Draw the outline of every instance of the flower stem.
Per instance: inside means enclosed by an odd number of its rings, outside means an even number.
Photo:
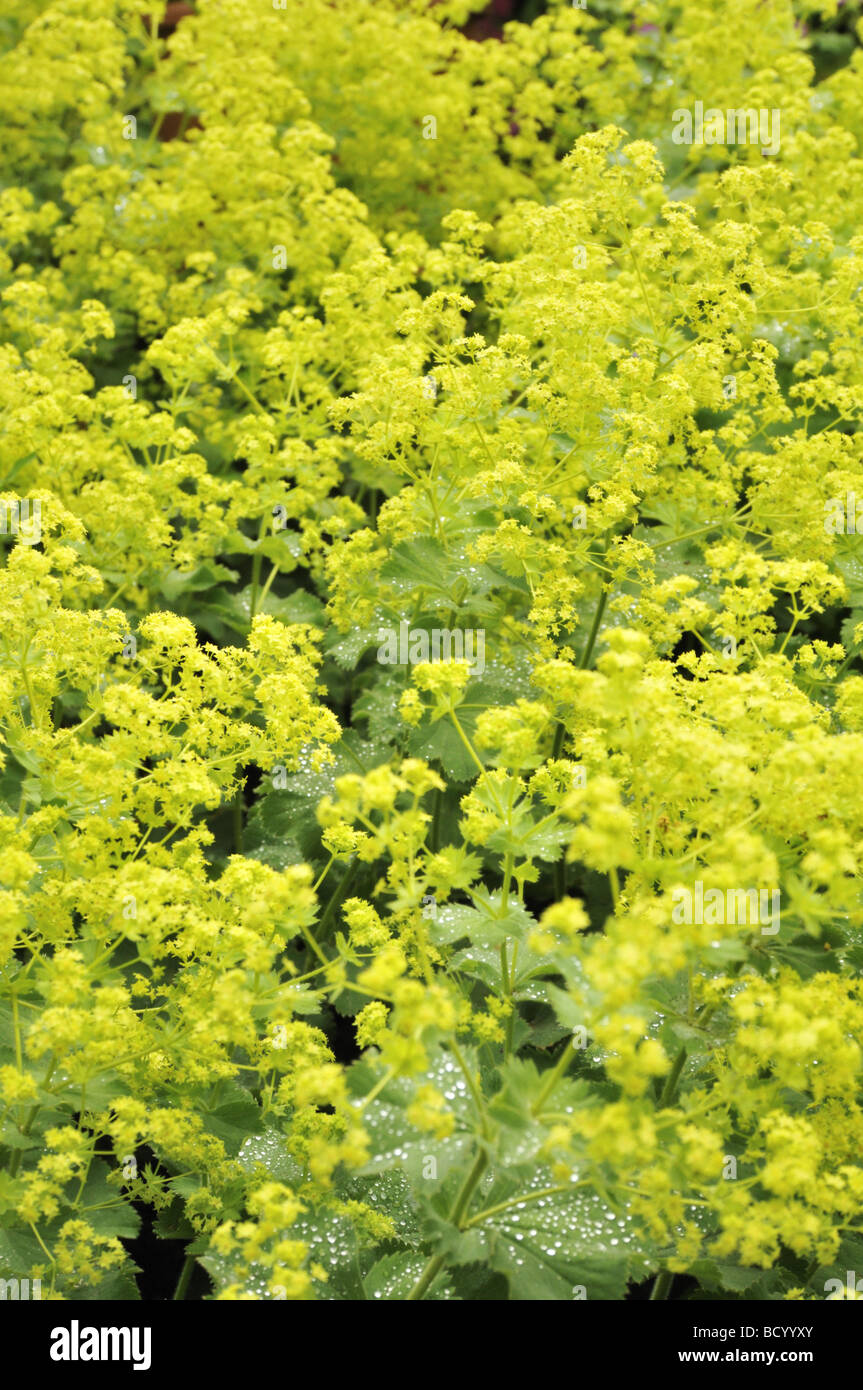
[[[533,1115],[537,1116],[540,1112],[544,1103],[566,1070],[570,1060],[571,1046],[569,1038],[568,1038],[554,1067],[549,1071],[548,1078],[532,1108]]]
[[[603,587],[599,599],[585,649],[579,664],[579,669],[587,669],[592,657],[608,597],[608,591]]]
[[[673,1283],[674,1275],[670,1271],[664,1270],[657,1275],[649,1296],[649,1301],[664,1300],[668,1298]]]
[[[173,1301],[182,1301],[186,1295],[196,1263],[196,1258],[192,1255],[187,1255],[184,1262],[173,1296]]]
[[[482,1148],[477,1155],[472,1168],[467,1175],[455,1201],[449,1217],[450,1223],[460,1229],[474,1192],[488,1164],[488,1153]],[[444,1256],[438,1255],[430,1258],[411,1291],[407,1296],[407,1301],[417,1301],[423,1298],[445,1263]]]
[[[682,1070],[685,1063],[687,1054],[686,1047],[682,1046],[675,1059],[672,1069],[667,1078],[658,1102],[660,1108],[669,1105],[673,1102]]]

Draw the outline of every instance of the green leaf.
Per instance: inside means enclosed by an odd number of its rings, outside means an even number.
[[[449,720],[444,719],[429,725],[423,725],[413,730],[409,738],[408,749],[410,755],[431,762],[439,762],[447,779],[458,782],[468,782],[476,775],[477,769],[455,728]]]
[[[547,983],[546,990],[548,1000],[561,1024],[569,1032],[580,1026],[584,1026],[584,1010],[568,993],[551,983]]]
[[[397,1301],[406,1299],[426,1266],[426,1258],[407,1251],[381,1257],[363,1280],[366,1296],[370,1300]],[[438,1276],[424,1297],[426,1301],[439,1301],[452,1299],[454,1295],[451,1281],[445,1276]]]
[[[710,1258],[705,1258],[695,1262],[687,1272],[698,1280],[707,1289],[721,1289],[722,1291],[743,1294],[751,1290],[764,1277],[764,1270],[749,1268]]]
[[[174,607],[182,597],[210,589],[221,583],[235,581],[238,577],[236,572],[212,560],[207,560],[191,571],[181,571],[177,569],[166,569],[160,576],[157,582],[157,588]]]
[[[379,637],[380,623],[373,626],[352,628],[348,633],[343,634],[331,628],[324,642],[323,649],[326,656],[345,670],[354,670],[363,654],[371,647],[379,645]]]
[[[394,1169],[405,1174],[419,1200],[427,1200],[452,1174],[462,1169],[474,1145],[475,1107],[460,1069],[449,1054],[440,1048],[431,1058],[428,1069],[418,1078],[398,1078],[390,1082],[364,1112],[363,1123],[371,1142],[371,1156],[359,1171],[361,1175],[380,1174]],[[443,1140],[421,1132],[408,1120],[405,1112],[415,1098],[417,1086],[431,1084],[443,1094],[456,1119],[456,1130]],[[348,1083],[352,1093],[361,1099],[378,1081],[378,1071],[365,1060],[353,1065],[348,1072]],[[463,1048],[466,1065],[476,1067],[476,1059],[471,1048]]]
[[[170,1206],[159,1212],[153,1223],[153,1232],[161,1239],[190,1241],[195,1237],[196,1232],[184,1214],[184,1204],[179,1196],[171,1202]]]
[[[448,602],[452,599],[451,586],[459,578],[463,571],[458,559],[447,552],[439,542],[429,537],[420,537],[413,540],[406,540],[395,545],[381,570],[381,578],[388,581],[397,592],[408,592],[414,589],[422,589],[433,595],[438,595]]]
[[[863,608],[863,535],[842,533],[835,536],[836,553],[833,558],[833,566],[845,581],[848,591],[848,605],[853,609]]]
[[[135,1276],[139,1268],[128,1260],[121,1268],[110,1272],[102,1281],[94,1285],[82,1285],[75,1290],[74,1297],[76,1301],[112,1302],[119,1301],[139,1301],[140,1297]]]
[[[374,741],[391,744],[410,727],[402,720],[398,707],[401,698],[408,686],[403,668],[382,667],[375,670],[373,683],[354,700],[352,711],[353,721],[365,721],[368,738]]]
[[[36,1238],[30,1233],[13,1228],[0,1229],[0,1277],[27,1277],[31,1268],[45,1265],[45,1253]]]
[[[289,1154],[285,1133],[268,1125],[259,1133],[244,1140],[237,1155],[237,1161],[248,1171],[252,1171],[261,1164],[273,1179],[295,1187],[304,1181],[302,1166]]]
[[[324,1208],[309,1210],[298,1218],[290,1228],[290,1238],[300,1240],[308,1244],[308,1265],[319,1264],[327,1273],[326,1281],[314,1279],[316,1297],[323,1301],[346,1300],[355,1301],[364,1297],[358,1262],[359,1249],[356,1232],[352,1223],[348,1218]]]
[[[323,796],[334,796],[336,778],[350,772],[365,772],[391,760],[392,750],[388,744],[363,740],[354,730],[348,730],[331,750],[333,759],[317,770],[306,768],[285,775],[285,787],[273,785],[270,779],[249,816],[245,834],[245,849],[251,856],[277,867],[275,860],[282,856],[288,864],[321,858],[321,829],[317,820],[317,808]]]
[[[308,1254],[304,1262],[307,1267],[318,1265],[326,1272],[326,1279],[312,1278],[315,1299],[326,1301],[363,1300],[365,1296],[359,1270],[357,1236],[351,1221],[346,1217],[325,1208],[306,1210],[284,1233],[286,1238],[303,1242],[308,1248]],[[280,1301],[280,1294],[267,1288],[273,1274],[267,1266],[253,1261],[246,1270],[236,1254],[225,1255],[208,1248],[199,1261],[210,1275],[217,1293],[229,1285],[237,1284],[244,1295],[267,1301]]]
[[[201,1115],[205,1128],[223,1142],[228,1153],[232,1156],[238,1152],[245,1139],[251,1134],[259,1132],[262,1126],[262,1114],[258,1104],[248,1091],[234,1081],[223,1081],[218,1083],[219,1101],[212,1109],[201,1109]]]
[[[251,623],[252,586],[248,585],[241,590],[232,592],[223,589],[196,610],[196,622],[218,634],[219,628],[224,627],[235,633],[245,634],[249,630]],[[324,608],[320,600],[305,589],[299,588],[289,595],[280,598],[269,591],[257,605],[257,612],[273,616],[286,625],[303,624],[324,628]]]
[[[134,1239],[140,1231],[141,1219],[131,1202],[122,1196],[119,1187],[107,1182],[110,1169],[106,1163],[96,1159],[92,1165],[79,1201],[75,1204],[75,1215],[79,1215],[101,1235]],[[66,1190],[73,1195],[77,1194],[77,1183]]]
[[[826,1298],[830,1292],[835,1292],[835,1284],[831,1289],[826,1288],[828,1281],[838,1279],[844,1289],[856,1284],[857,1278],[863,1278],[863,1238],[855,1234],[843,1237],[835,1260],[828,1265],[821,1265],[807,1282],[807,1288],[821,1298]],[[853,1277],[849,1280],[849,1271]]]
[[[428,930],[430,939],[436,945],[449,945],[465,938],[474,941],[482,931],[488,918],[474,907],[458,904],[445,904],[437,907]]]
[[[786,942],[777,939],[770,947],[770,961],[774,963],[777,958],[784,963],[792,967],[802,979],[808,979],[821,972],[838,972],[841,967],[841,954],[834,949],[829,941],[815,940],[807,934],[801,933]]]
[[[390,1219],[395,1227],[398,1240],[404,1244],[414,1246],[420,1244],[419,1225],[419,1205],[406,1175],[397,1168],[377,1175],[356,1177],[347,1184],[347,1196],[365,1203]]]
[[[462,701],[458,708],[458,719],[468,739],[474,742],[477,720],[487,710],[510,705],[520,698],[535,698],[536,692],[530,681],[531,670],[526,661],[508,665],[488,660],[484,672],[471,677],[465,688]],[[410,755],[440,761],[447,778],[459,782],[473,781],[477,774],[477,767],[450,719],[442,719],[432,724],[420,726],[412,731],[409,742]]]
[[[503,1201],[514,1202],[471,1228],[470,1252],[480,1248],[490,1267],[507,1277],[512,1301],[572,1300],[584,1296],[588,1300],[623,1300],[629,1279],[641,1281],[658,1267],[657,1255],[629,1218],[616,1213],[593,1191],[576,1191],[531,1200],[531,1194],[555,1185],[550,1173],[539,1168],[528,1183],[514,1191],[509,1181],[496,1184],[484,1195],[483,1208],[489,1210]]]

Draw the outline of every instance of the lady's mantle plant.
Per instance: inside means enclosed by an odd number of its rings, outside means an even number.
[[[532,24],[509,24],[503,44],[473,44],[456,29],[479,4],[383,0],[205,0],[164,39],[159,0],[37,0],[0,25],[5,166],[0,202],[0,451],[3,769],[0,784],[0,1275],[42,1280],[43,1297],[136,1298],[131,1242],[148,1207],[158,1235],[186,1246],[178,1297],[199,1262],[219,1299],[621,1299],[639,1281],[666,1297],[675,1272],[732,1297],[818,1298],[863,1262],[861,874],[863,855],[863,559],[855,498],[862,498],[863,80],[858,6],[747,0],[549,6]],[[675,110],[781,111],[780,145],[675,141]]]

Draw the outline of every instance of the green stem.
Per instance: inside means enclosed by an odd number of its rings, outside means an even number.
[[[257,603],[258,608],[262,607],[265,601],[279,568],[278,562],[273,564],[269,575],[263,587],[260,592]]]
[[[593,654],[594,649],[608,597],[608,591],[602,588],[585,649],[579,664],[579,669],[587,669]]]
[[[559,859],[554,865],[553,870],[554,896],[556,902],[560,902],[564,898],[566,891],[566,865],[565,850],[563,850]]]
[[[448,1221],[458,1229],[462,1229],[462,1224],[471,1199],[489,1161],[486,1151],[482,1149],[478,1153],[472,1168],[466,1177],[453,1205]],[[414,1286],[407,1296],[407,1301],[417,1301],[422,1299],[445,1263],[444,1256],[438,1255],[430,1258]]]
[[[483,1149],[478,1153],[472,1169],[466,1178],[450,1215],[450,1221],[460,1229],[475,1189],[484,1173],[489,1161],[487,1152]]]
[[[674,1277],[673,1273],[666,1270],[660,1272],[656,1278],[653,1287],[649,1296],[649,1301],[666,1300],[669,1296]]]
[[[561,851],[560,858],[554,866],[554,902],[561,902],[567,890],[567,868],[566,851]],[[557,720],[557,727],[554,731],[554,741],[552,747],[552,761],[556,763],[563,751],[563,742],[567,735],[566,724],[561,720]]]
[[[196,1263],[196,1258],[192,1255],[187,1255],[184,1262],[173,1296],[173,1301],[182,1301],[186,1295]]]
[[[363,1113],[367,1107],[386,1087],[396,1074],[396,1069],[393,1067],[389,1067],[383,1076],[378,1081],[361,1101],[357,1108],[358,1113]]]
[[[466,735],[459,721],[454,709],[451,708],[448,712],[459,737],[468,754],[476,766],[481,777],[487,779],[487,770],[478,757],[472,745]],[[503,819],[503,812],[492,785],[488,787],[492,798],[499,813]]]
[[[26,1138],[29,1134],[33,1124],[42,1107],[41,1103],[37,1102],[29,1111],[23,1125],[20,1129],[20,1134]],[[9,1177],[14,1178],[17,1174],[23,1154],[22,1148],[14,1148],[8,1167]],[[56,1064],[56,1060],[52,1052],[46,1074],[41,1084],[43,1088],[47,1088],[52,1076]]]
[[[428,1289],[443,1267],[445,1261],[443,1256],[436,1256],[428,1261],[415,1285],[407,1296],[407,1301],[417,1301],[423,1299]]]
[[[563,899],[566,889],[566,870],[565,851],[562,851],[560,859],[554,864],[553,871],[554,895],[557,902]],[[561,758],[566,731],[563,721],[558,721],[555,733],[552,751],[552,760],[556,761]]]
[[[510,1007],[510,1012],[507,1019],[504,1049],[504,1059],[511,1055],[515,1015],[515,1007],[512,997],[512,981],[509,973],[507,959],[507,944],[505,938],[500,945],[500,960],[503,997],[509,1001]]]
[[[505,1037],[505,1057],[509,1057],[513,1052],[514,1030],[516,1015],[516,1007],[510,996],[511,1009],[507,1019]]]
[[[350,862],[342,881],[329,900],[324,912],[315,929],[316,937],[320,940],[324,929],[328,924],[336,909],[344,898],[356,872],[357,861],[354,857]]]
[[[542,1200],[548,1197],[563,1194],[574,1190],[579,1187],[586,1185],[586,1182],[578,1183],[559,1184],[527,1193],[521,1193],[517,1196],[496,1204],[479,1212],[468,1220],[465,1224],[465,1229],[469,1229],[502,1212],[511,1209],[516,1206],[520,1208],[530,1202]]]
[[[676,1093],[678,1083],[686,1060],[687,1052],[686,1047],[682,1046],[675,1059],[672,1069],[667,1078],[658,1102],[658,1107],[662,1108],[671,1104]]]
[[[514,856],[512,852],[508,852],[505,857],[502,888],[501,895],[501,906],[499,916],[505,918],[508,912],[508,901],[513,873],[514,861]]]
[[[253,556],[251,578],[250,613],[250,626],[254,620],[257,613],[258,597],[263,558],[262,552],[258,549]],[[268,519],[264,517],[260,520],[257,540],[259,546],[263,539]]]
[[[443,793],[440,788],[436,788],[433,794],[433,802],[432,821],[429,838],[429,848],[432,853],[437,853],[440,848],[440,828],[443,799]]]
[[[313,892],[317,893],[321,885],[329,872],[330,869],[335,861],[335,854],[331,854],[329,859],[325,867],[322,871],[317,880],[313,886]]]
[[[832,679],[832,683],[837,683],[845,671],[851,663],[859,654],[856,643],[851,649],[845,659],[837,670],[835,675]]]
[[[478,1113],[483,1138],[489,1138],[489,1127],[482,1095],[476,1080],[467,1064],[463,1055],[454,1038],[450,1042],[451,1050],[462,1072]]]
[[[602,588],[585,648],[579,663],[579,669],[587,669],[592,658],[608,598],[608,592]],[[566,863],[565,852],[553,866],[553,880],[555,901],[561,901],[566,893]],[[566,730],[562,721],[557,721],[551,759],[558,760],[562,753]]]
[[[571,1043],[568,1038],[554,1067],[550,1070],[548,1078],[532,1108],[533,1115],[538,1116],[546,1100],[566,1070],[570,1060],[571,1049]]]

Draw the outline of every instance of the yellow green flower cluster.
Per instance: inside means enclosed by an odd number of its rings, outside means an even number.
[[[41,1279],[45,1298],[135,1298],[141,1213],[153,1209],[180,1295],[233,1300],[486,1299],[623,1299],[631,1286],[688,1273],[707,1295],[818,1299],[863,1257],[863,378],[863,24],[859,5],[800,0],[613,0],[586,9],[552,0],[487,44],[461,32],[480,0],[201,0],[177,23],[162,0],[23,0],[0,25],[0,341],[0,1228],[0,1277]],[[777,143],[675,141],[675,118],[702,106],[782,115]]]

